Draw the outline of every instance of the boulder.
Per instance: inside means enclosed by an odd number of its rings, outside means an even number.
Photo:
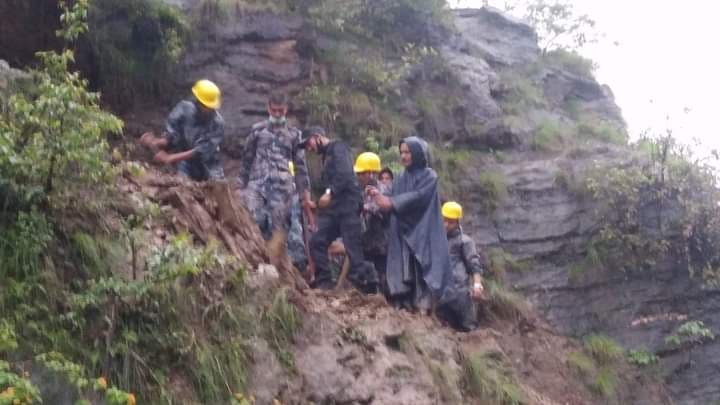
[[[537,35],[529,25],[517,19],[512,17],[493,7],[484,7],[480,9],[462,9],[455,12],[455,24],[463,39],[459,43],[462,48],[483,58],[493,67],[506,67],[515,65],[533,63],[538,57],[540,52]]]

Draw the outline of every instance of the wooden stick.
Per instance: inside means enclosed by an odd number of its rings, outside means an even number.
[[[349,257],[346,253],[343,263],[340,275],[339,275],[335,289],[337,290],[341,289],[342,285],[347,277],[350,267],[350,262]]]

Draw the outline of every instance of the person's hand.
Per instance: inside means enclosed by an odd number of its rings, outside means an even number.
[[[314,210],[318,207],[317,206],[313,201],[308,198],[309,199],[304,200],[303,203],[303,208],[306,210]]]
[[[484,290],[484,288],[481,281],[477,281],[473,283],[473,284],[471,292],[471,295],[474,300],[478,300],[482,297]]]
[[[154,161],[164,164],[168,164],[169,155],[166,151],[162,150],[161,150],[156,153],[154,157]]]
[[[312,221],[308,221],[308,229],[311,233],[315,233],[318,230],[316,222],[314,220]]]
[[[331,194],[327,193],[324,193],[318,202],[318,206],[321,208],[325,208],[330,205],[330,204],[332,200]]]
[[[371,185],[367,185],[369,186],[366,186],[365,191],[370,197],[374,197],[380,193],[377,187]]]
[[[386,211],[386,212],[391,210],[393,206],[392,201],[390,198],[384,195],[378,193],[374,197],[376,203],[381,210]]]
[[[145,146],[149,147],[153,147],[155,143],[156,139],[156,138],[152,132],[144,132],[140,138],[140,143]]]
[[[314,211],[318,206],[312,201],[311,196],[309,190],[305,190],[302,197],[302,203],[303,211],[307,224],[308,230],[313,233],[317,231],[317,227],[315,219]]]

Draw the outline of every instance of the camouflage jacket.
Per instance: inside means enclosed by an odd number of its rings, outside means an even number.
[[[267,121],[263,121],[254,125],[245,142],[239,176],[239,184],[241,188],[250,187],[258,191],[266,198],[270,198],[272,193],[278,193],[290,195],[293,193],[293,177],[289,171],[288,163],[293,160],[296,174],[294,179],[298,194],[302,195],[304,191],[309,189],[309,181],[305,158],[304,150],[297,148],[301,133],[299,129],[287,125],[273,126]]]
[[[203,166],[205,170],[209,172],[222,168],[220,154],[220,146],[224,138],[224,120],[217,111],[213,118],[206,122],[199,121],[197,114],[197,108],[194,102],[188,101],[181,101],[176,105],[167,118],[165,136],[168,140],[169,151],[176,153],[190,150],[194,150],[193,157],[189,160],[190,164]]]
[[[447,235],[448,239],[452,277],[456,286],[469,286],[468,275],[473,274],[483,274],[483,260],[476,248],[475,242],[468,236],[463,233],[460,228]]]

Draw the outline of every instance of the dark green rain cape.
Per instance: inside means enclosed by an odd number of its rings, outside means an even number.
[[[437,187],[438,181],[437,173],[429,167],[429,154],[427,142],[418,137],[413,136],[404,139],[401,143],[405,143],[409,148],[412,155],[412,165],[407,168],[394,180],[392,194],[393,208],[388,235],[387,281],[391,295],[403,294],[411,291],[413,287],[410,258],[414,257],[419,265],[423,279],[435,297],[442,298],[449,275],[450,266],[448,242],[441,214],[440,200]]]

